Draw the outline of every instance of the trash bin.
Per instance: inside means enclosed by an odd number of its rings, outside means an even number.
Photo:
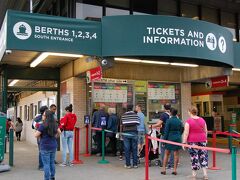
[[[4,159],[5,143],[6,126],[6,115],[4,113],[0,112],[0,161],[1,163]]]

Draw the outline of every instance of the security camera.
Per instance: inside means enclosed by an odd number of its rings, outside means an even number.
[[[106,66],[108,63],[109,62],[105,59],[101,59],[103,60],[101,62],[102,66]]]
[[[12,53],[12,50],[7,50],[4,52],[8,55]]]

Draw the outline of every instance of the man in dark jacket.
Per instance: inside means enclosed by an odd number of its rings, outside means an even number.
[[[99,110],[94,112],[93,117],[93,119],[92,126],[96,128],[104,128],[104,130],[107,126],[107,119],[108,117],[106,112],[105,111],[105,106],[101,105],[103,106],[100,106]],[[97,151],[97,156],[101,156],[102,150],[102,132],[100,131],[96,131],[96,138],[97,148],[96,153]]]

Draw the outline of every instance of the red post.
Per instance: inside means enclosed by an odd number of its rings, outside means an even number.
[[[145,137],[145,180],[149,180],[149,141],[148,134],[146,134]]]
[[[89,145],[89,137],[88,139],[89,135],[89,126],[87,123],[86,128],[86,154],[83,155],[86,157],[87,157],[91,156],[88,149]]]
[[[79,159],[80,145],[80,129],[76,127],[75,126],[74,133],[74,158],[73,163],[76,164],[83,164],[83,161]]]
[[[216,166],[216,152],[214,151],[212,151],[212,167],[211,167],[208,169],[215,170],[220,170],[220,168]],[[212,142],[213,148],[216,148],[216,135],[217,135],[216,131],[213,131],[213,141]]]

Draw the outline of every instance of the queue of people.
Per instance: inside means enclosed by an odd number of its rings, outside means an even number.
[[[138,168],[138,163],[139,153],[143,150],[144,140],[144,136],[147,132],[144,119],[145,119],[141,105],[137,105],[134,109],[132,105],[128,105],[127,109],[123,109],[123,113],[118,117],[114,108],[109,108],[107,114],[104,106],[101,107],[93,113],[92,126],[98,128],[103,128],[109,130],[104,138],[108,137],[113,156],[116,156],[118,149],[120,152],[120,160],[123,160],[123,150],[125,157],[125,162],[124,166],[128,169],[133,168]],[[73,112],[73,108],[71,104],[65,108],[66,112],[65,116],[58,121],[55,114],[56,110],[56,105],[51,105],[49,111],[46,106],[40,107],[40,113],[34,120],[33,126],[36,130],[35,136],[37,136],[39,148],[39,169],[43,167],[44,173],[44,178],[47,180],[55,180],[55,157],[57,146],[57,138],[61,136],[63,148],[62,157],[62,162],[59,166],[73,166],[73,148],[72,150],[74,133],[73,131],[78,117]],[[164,107],[165,111],[160,115],[159,120],[156,124],[151,126],[151,128],[160,128],[161,139],[180,143],[205,147],[207,144],[207,127],[204,119],[198,116],[197,117],[198,112],[196,107],[191,107],[189,110],[189,117],[184,126],[178,115],[178,111],[169,104],[165,104]],[[161,174],[166,175],[168,166],[172,166],[172,175],[178,175],[177,169],[179,162],[179,153],[180,149],[185,150],[185,147],[183,147],[166,143],[160,143],[161,155],[163,164]],[[208,161],[208,156],[207,151],[190,148],[188,150],[191,159],[192,167],[192,178],[195,179],[197,175],[197,171],[202,168],[203,172],[203,179],[208,179],[207,171]],[[101,155],[102,151],[102,135],[101,131],[96,131],[95,139],[97,144],[97,156]],[[120,142],[119,150],[117,147],[117,138]],[[69,160],[67,160],[67,147],[69,152]],[[16,123],[21,124],[21,120]],[[18,132],[22,129],[19,127]],[[169,162],[169,156],[171,160]]]

